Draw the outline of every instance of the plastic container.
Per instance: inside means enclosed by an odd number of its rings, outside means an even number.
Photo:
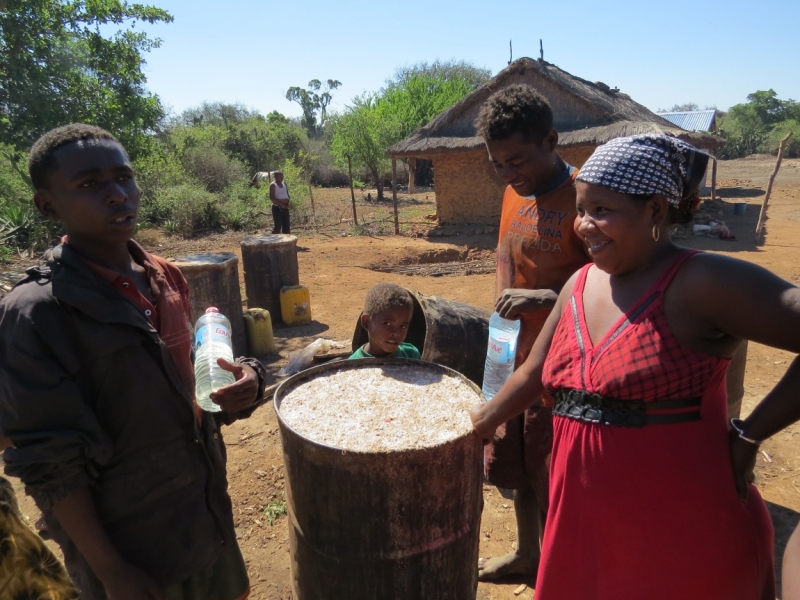
[[[482,391],[487,401],[493,398],[513,372],[518,338],[520,327],[520,321],[504,319],[494,312],[489,319],[489,336]]]
[[[735,203],[734,206],[734,215],[741,216],[746,215],[747,203],[741,202],[739,203]]]
[[[217,363],[217,358],[223,358],[230,362],[234,361],[232,348],[231,327],[229,320],[214,307],[209,307],[203,316],[198,319],[195,328],[195,364],[196,398],[198,405],[207,412],[218,412],[222,409],[210,399],[210,394],[225,386],[235,382],[235,378],[232,373],[221,368]]]
[[[310,294],[307,287],[301,285],[283,286],[280,291],[281,316],[285,325],[290,326],[304,325],[312,321],[311,313]]]
[[[243,311],[248,351],[248,355],[256,357],[274,353],[276,352],[271,318],[268,310],[257,308],[251,308]]]

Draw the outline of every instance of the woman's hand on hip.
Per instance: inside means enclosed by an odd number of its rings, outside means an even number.
[[[754,479],[754,469],[759,448],[759,446],[741,439],[736,431],[732,430],[729,435],[730,453],[735,485],[738,496],[742,501],[746,501],[748,496],[748,484],[753,483]]]

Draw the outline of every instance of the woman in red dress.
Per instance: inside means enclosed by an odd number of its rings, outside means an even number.
[[[578,175],[576,229],[595,261],[569,280],[529,357],[492,401],[473,410],[475,431],[487,440],[498,426],[536,402],[555,402],[550,504],[537,581],[536,600],[775,600],[771,522],[764,503],[751,481],[759,442],[800,419],[800,361],[795,359],[786,374],[746,420],[726,422],[725,371],[742,339],[800,353],[800,289],[749,262],[677,248],[668,238],[670,225],[690,219],[708,157],[673,137],[646,135],[617,139],[597,149]]]

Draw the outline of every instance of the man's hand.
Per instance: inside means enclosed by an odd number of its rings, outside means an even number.
[[[524,313],[529,313],[554,306],[558,298],[557,293],[552,290],[547,289],[533,290],[510,288],[504,290],[497,299],[495,303],[494,309],[502,318],[509,319],[515,319]]]
[[[102,582],[106,590],[109,600],[164,600],[163,590],[149,576],[139,569],[127,563],[122,563],[110,572],[103,574]]]
[[[234,374],[237,381],[216,391],[210,395],[210,399],[217,404],[226,412],[237,412],[251,407],[256,401],[258,394],[258,377],[256,373],[251,367],[237,363],[231,363],[220,357],[217,362],[220,367]]]

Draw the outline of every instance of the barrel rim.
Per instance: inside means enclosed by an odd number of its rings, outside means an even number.
[[[266,235],[254,236],[247,236],[240,241],[240,245],[253,246],[266,245],[277,246],[286,244],[290,244],[297,241],[298,237],[292,234],[264,234]],[[273,241],[267,241],[267,238],[280,238]]]
[[[460,436],[433,446],[426,446],[422,448],[410,448],[406,450],[378,451],[368,451],[344,449],[319,442],[300,433],[286,423],[281,414],[280,407],[283,395],[300,382],[323,372],[338,369],[354,369],[387,364],[398,365],[415,365],[434,369],[461,380],[477,393],[476,404],[484,403],[481,389],[464,375],[448,367],[432,362],[418,359],[400,358],[373,357],[354,360],[336,360],[304,370],[286,379],[280,383],[273,396],[273,407],[280,425],[290,431],[294,435],[315,446],[338,452],[357,455],[370,456],[391,454],[401,452],[425,452],[451,444],[466,436]],[[466,435],[474,435],[473,431]]]
[[[169,259],[169,261],[177,266],[179,264],[193,266],[224,266],[232,260],[238,262],[238,257],[234,252],[221,251],[219,252],[200,252],[193,254],[186,254]],[[225,260],[220,262],[212,262],[204,263],[200,261],[188,260],[196,257],[215,256],[225,257]]]

